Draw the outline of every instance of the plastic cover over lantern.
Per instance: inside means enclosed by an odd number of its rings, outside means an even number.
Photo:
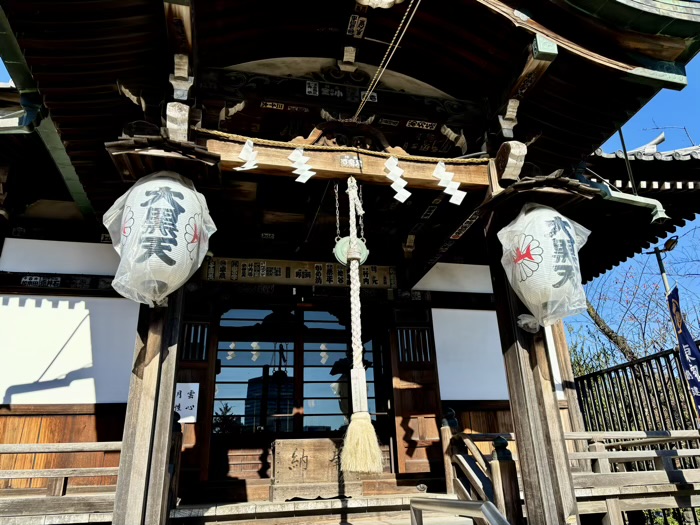
[[[120,256],[120,261],[112,286],[121,296],[152,306],[161,304],[168,295],[182,286],[201,265],[207,253],[209,238],[216,230],[203,195],[197,192],[190,180],[174,172],[162,171],[141,178],[104,214],[103,221],[110,234],[114,248]]]
[[[498,232],[497,236],[503,247],[502,263],[510,283],[517,295],[533,315],[535,319],[521,319],[521,326],[536,332],[537,325],[548,326],[563,318],[586,311],[586,296],[582,285],[578,253],[588,238],[590,231],[551,208],[533,203],[524,204],[519,216],[507,226]]]

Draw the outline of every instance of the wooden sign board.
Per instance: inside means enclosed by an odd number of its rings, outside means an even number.
[[[349,269],[343,265],[336,263],[275,260],[243,259],[225,258],[212,257],[203,268],[203,278],[208,281],[217,282],[229,282],[239,284],[274,284],[296,286],[314,286],[345,287],[349,286],[348,276]],[[365,265],[360,267],[361,287],[366,288],[383,289],[396,288],[396,275],[395,268],[387,266]]]

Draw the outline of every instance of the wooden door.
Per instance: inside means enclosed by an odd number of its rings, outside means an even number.
[[[442,465],[439,428],[440,404],[437,369],[433,337],[429,321],[429,312],[423,312],[428,321],[420,325],[410,325],[398,326],[392,330],[392,348],[393,394],[397,444],[397,466],[399,474],[420,473],[439,473]]]

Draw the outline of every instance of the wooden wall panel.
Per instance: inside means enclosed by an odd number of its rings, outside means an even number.
[[[9,444],[19,444],[121,441],[123,430],[125,410],[125,404],[110,404],[106,405],[82,405],[0,406],[0,443]],[[0,455],[0,470],[99,467],[119,467],[119,452],[97,453]],[[36,479],[0,480],[0,489],[44,489],[50,481],[38,478]],[[107,485],[116,485],[116,477],[70,478],[68,487]]]
[[[513,432],[513,425],[510,410],[475,410],[460,411],[457,415],[461,430],[469,434],[494,433],[509,433]],[[493,451],[493,445],[490,443],[483,442],[477,444],[478,448],[486,455],[491,455]],[[516,452],[515,447],[512,443],[508,448],[514,453]]]

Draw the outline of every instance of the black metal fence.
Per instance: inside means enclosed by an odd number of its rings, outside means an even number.
[[[669,350],[604,370],[579,377],[575,379],[586,431],[639,431],[662,430],[696,430],[693,401],[685,379],[677,350]],[[654,512],[627,513],[625,523],[668,524],[699,524],[698,515],[699,509],[665,509]],[[700,468],[699,458],[679,458],[679,468]],[[653,469],[654,465],[636,462],[625,464],[626,470],[644,470]],[[699,446],[694,442],[660,444],[657,448],[686,448]]]
[[[691,430],[696,428],[693,404],[684,376],[677,350],[670,350],[648,356],[644,358],[576,378],[576,384],[586,429],[590,431]]]

